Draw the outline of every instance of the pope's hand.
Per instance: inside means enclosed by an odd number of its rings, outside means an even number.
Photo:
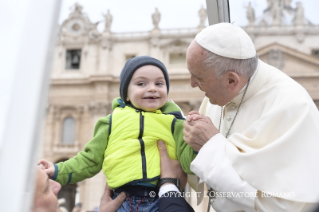
[[[184,136],[183,138],[185,142],[191,146],[195,151],[199,151],[204,144],[211,138],[215,135],[219,133],[218,129],[216,128],[209,117],[205,116],[202,115],[195,111],[191,111],[189,115],[184,123],[184,131],[183,129]]]

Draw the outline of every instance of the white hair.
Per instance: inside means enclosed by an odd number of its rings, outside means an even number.
[[[258,57],[257,53],[256,56],[248,59],[236,59],[224,57],[211,52],[205,49],[206,53],[206,59],[204,60],[204,64],[207,68],[212,69],[214,69],[217,78],[221,78],[222,76],[228,72],[232,71],[245,77],[248,78],[253,75],[253,74],[256,69],[258,62]]]

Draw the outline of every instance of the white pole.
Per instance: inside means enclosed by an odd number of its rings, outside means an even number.
[[[11,0],[0,3],[0,12],[3,19],[0,22],[1,35],[0,44],[0,71],[14,72],[12,88],[11,99],[0,145],[0,210],[13,212],[30,211],[32,203],[36,168],[36,160],[39,153],[40,140],[44,118],[45,105],[47,101],[47,95],[49,87],[49,79],[52,65],[53,49],[57,35],[58,23],[58,17],[60,9],[61,0]]]
[[[230,22],[229,2],[229,1],[230,0],[206,0],[207,12],[209,24],[210,25],[216,24],[222,22]]]

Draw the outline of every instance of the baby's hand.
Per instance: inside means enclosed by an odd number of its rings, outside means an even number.
[[[51,179],[54,175],[55,171],[55,167],[52,162],[48,161],[44,159],[42,159],[38,161],[38,166],[47,173],[47,174]]]
[[[195,111],[190,111],[188,117],[187,115],[186,119],[188,122],[200,120],[201,121],[208,122],[205,120],[205,116],[201,115],[199,112]]]
[[[189,112],[189,115],[195,115],[195,114],[199,115],[201,114],[197,111],[193,110]]]

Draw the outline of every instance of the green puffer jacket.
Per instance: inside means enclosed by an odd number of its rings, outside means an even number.
[[[86,145],[83,151],[79,152],[76,156],[66,161],[55,164],[56,171],[53,179],[57,181],[63,185],[69,183],[75,183],[94,176],[103,168],[103,171],[107,177],[109,187],[114,189],[123,185],[130,184],[143,183],[147,182],[156,185],[160,172],[160,159],[157,147],[157,140],[163,140],[166,144],[169,156],[173,159],[178,159],[183,169],[187,173],[192,173],[190,170],[190,164],[196,155],[192,148],[183,141],[183,125],[184,119],[178,106],[171,102],[168,102],[159,110],[152,112],[146,112],[124,104],[120,98],[117,98],[112,101],[113,113],[105,117],[99,119],[94,130],[94,137]]]

